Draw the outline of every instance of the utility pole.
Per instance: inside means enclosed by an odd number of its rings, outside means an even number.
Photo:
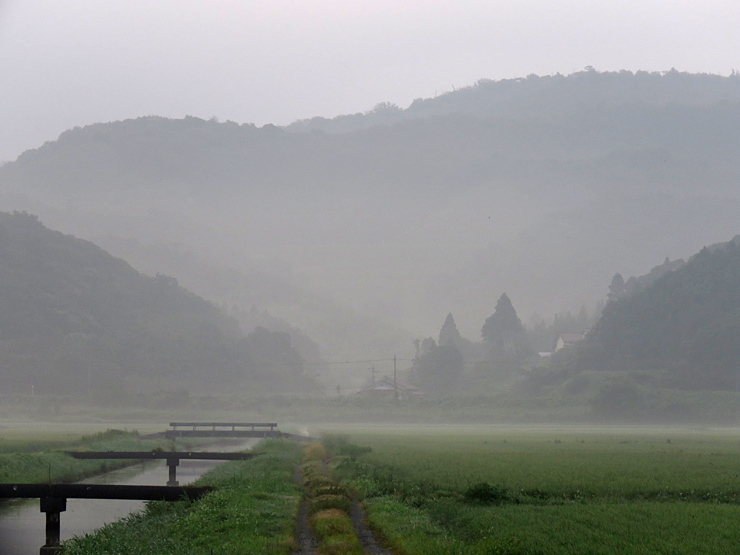
[[[376,382],[376,371],[374,365],[371,368],[372,380],[372,384],[373,386]]]
[[[397,371],[396,356],[394,353],[394,360],[393,358],[394,368],[394,397],[397,401],[398,398],[397,379]]]

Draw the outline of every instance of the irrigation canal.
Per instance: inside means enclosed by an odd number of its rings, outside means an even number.
[[[8,506],[0,508],[0,555],[22,555],[37,554],[45,541],[45,515],[41,513],[38,499],[21,502],[14,502]],[[67,500],[67,510],[61,514],[61,536],[62,540],[87,533],[142,509],[145,501],[117,500],[71,499]],[[142,463],[96,476],[79,483],[131,485],[165,485],[168,478],[168,468],[165,461]],[[177,470],[177,479],[181,485],[187,485],[224,461],[194,460],[182,460]],[[258,440],[252,440],[235,445],[232,443],[227,446],[209,446],[208,450],[239,451],[250,447]]]

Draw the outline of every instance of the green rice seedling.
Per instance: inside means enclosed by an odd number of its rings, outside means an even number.
[[[730,522],[740,516],[740,443],[732,433],[671,429],[669,443],[663,430],[602,430],[548,431],[512,430],[439,433],[426,428],[418,433],[364,432],[360,441],[369,443],[373,451],[355,462],[344,462],[335,469],[350,487],[361,492],[370,522],[398,552],[409,555],[435,553],[561,555],[634,555],[648,553],[735,553],[740,534]]]

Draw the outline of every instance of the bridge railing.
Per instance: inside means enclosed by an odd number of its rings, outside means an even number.
[[[232,431],[236,431],[237,428],[244,429],[248,428],[252,431],[269,428],[269,431],[274,431],[278,425],[277,423],[249,422],[246,423],[242,422],[170,422],[169,425],[173,430],[177,430],[179,428],[189,428],[195,431],[201,428],[209,428],[213,431],[215,431],[219,428],[231,428]]]

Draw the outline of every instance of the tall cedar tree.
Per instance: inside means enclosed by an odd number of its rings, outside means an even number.
[[[494,314],[487,319],[482,328],[481,333],[483,339],[491,345],[491,356],[512,360],[521,360],[529,354],[531,350],[524,327],[517,315],[515,310],[508,296],[505,292],[498,300]]]
[[[461,336],[457,328],[452,314],[449,312],[440,331],[439,339],[438,343],[440,346],[448,344],[459,345],[461,340]]]

